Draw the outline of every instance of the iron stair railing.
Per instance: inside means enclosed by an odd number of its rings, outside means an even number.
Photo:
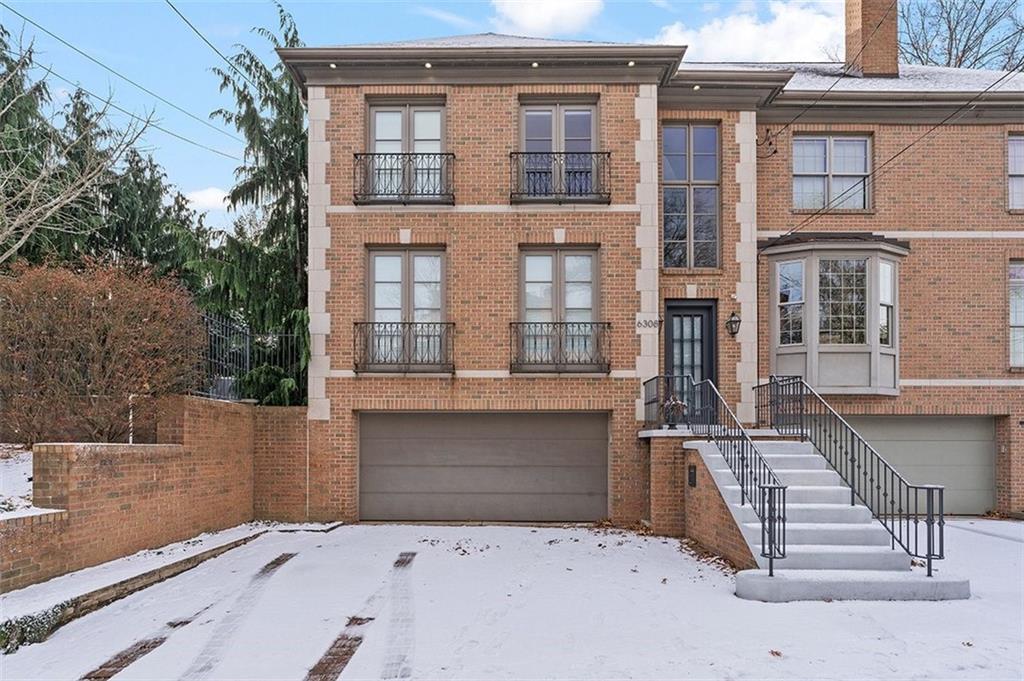
[[[799,435],[802,440],[809,440],[850,488],[850,504],[855,505],[858,499],[868,507],[874,516],[891,535],[893,549],[897,544],[911,556],[926,560],[928,576],[932,576],[932,562],[944,558],[944,487],[937,485],[913,485],[899,473],[844,419],[812,388],[799,376],[770,376],[769,383],[755,386],[755,402],[758,425],[776,429],[779,433]]]
[[[761,529],[761,556],[767,559],[769,564],[769,575],[774,576],[774,560],[786,558],[786,486],[782,484],[711,380],[694,382],[691,375],[657,376],[644,382],[645,421],[652,426],[686,424],[695,435],[705,435],[717,446],[739,483],[742,506],[749,503],[760,521]]]

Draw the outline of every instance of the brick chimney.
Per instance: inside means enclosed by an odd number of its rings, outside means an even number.
[[[848,73],[855,76],[898,77],[898,45],[897,34],[898,12],[897,0],[845,0],[846,60]]]

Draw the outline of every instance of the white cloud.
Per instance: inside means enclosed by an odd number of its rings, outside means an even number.
[[[688,46],[686,61],[828,61],[828,51],[841,54],[844,42],[843,3],[829,3],[806,0],[773,0],[767,4],[768,16],[764,19],[759,17],[754,7],[742,6],[728,15],[715,18],[693,29],[679,21],[662,27],[653,42]]]
[[[479,23],[475,21],[454,13],[427,6],[417,6],[412,9],[416,13],[436,20],[445,23],[461,30],[475,31],[480,29]]]
[[[675,11],[675,9],[668,0],[650,0],[650,3],[656,7],[668,11]]]
[[[586,27],[603,10],[603,0],[492,0],[491,4],[497,14],[491,19],[498,31],[536,36],[545,36],[578,32]]]
[[[227,195],[226,191],[217,187],[206,188],[186,193],[185,196],[191,206],[194,210],[202,212],[207,211],[223,211],[227,210],[227,206],[226,201]]]

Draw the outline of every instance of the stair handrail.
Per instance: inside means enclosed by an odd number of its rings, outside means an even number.
[[[694,382],[692,375],[666,375],[652,378],[644,382],[645,421],[650,425],[675,427],[677,421],[665,413],[667,404],[685,404],[681,419],[694,435],[707,435],[718,448],[740,485],[740,503],[743,507],[749,502],[761,524],[761,556],[767,559],[769,564],[769,575],[774,576],[774,560],[786,558],[786,489],[774,472],[711,379]]]
[[[755,386],[755,402],[758,425],[771,427],[781,433],[799,435],[802,441],[809,440],[849,487],[851,507],[859,498],[890,535],[893,548],[897,544],[911,556],[926,560],[928,576],[932,576],[933,560],[944,560],[944,487],[940,485],[910,483],[800,376],[771,376],[768,383]]]

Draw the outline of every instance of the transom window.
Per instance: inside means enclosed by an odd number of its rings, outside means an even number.
[[[827,207],[831,209],[861,210],[869,208],[868,179],[870,172],[870,138],[862,136],[802,136],[793,137],[793,205],[795,209],[819,209]]]
[[[803,343],[804,295],[804,264],[802,260],[779,263],[777,271],[778,277],[779,337],[779,345],[798,345]]]
[[[670,124],[663,127],[662,155],[663,185],[663,263],[665,267],[717,267],[719,262],[720,174],[719,130],[716,125],[696,125]]]
[[[1024,135],[1011,135],[1008,140],[1008,188],[1009,208],[1015,210],[1024,210]]]
[[[819,262],[819,343],[824,344],[865,344],[867,340],[867,259],[831,259],[821,258]]]
[[[1014,367],[1024,367],[1024,260],[1015,260],[1010,262],[1009,281],[1010,290],[1009,294],[1010,320],[1010,364]]]

